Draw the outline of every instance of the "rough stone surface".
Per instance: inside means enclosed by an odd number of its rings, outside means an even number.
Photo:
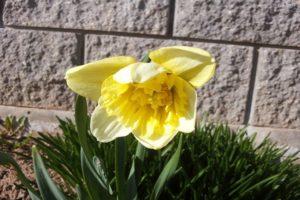
[[[259,57],[255,89],[250,124],[256,126],[265,126],[287,128],[300,128],[300,50],[290,50],[276,49],[262,48],[259,52]]]
[[[104,0],[98,0],[94,1],[88,0],[71,0],[41,1],[32,0],[28,1],[20,0],[6,0],[4,16],[4,21],[5,25],[18,25],[25,26],[48,27],[53,27],[83,29],[107,31],[115,31],[134,32],[152,34],[166,34],[168,26],[169,6],[169,0],[162,0],[158,1],[154,0],[142,0],[134,1],[122,0],[118,1]]]
[[[213,54],[219,64],[216,75],[207,85],[199,90],[199,114],[200,118],[206,111],[212,121],[226,121],[231,124],[240,124],[244,122],[246,101],[249,84],[249,78],[252,65],[252,48],[239,46],[210,44],[206,43],[189,42],[177,40],[172,40],[150,39],[131,37],[120,37],[104,35],[99,36],[95,35],[87,35],[85,44],[86,46],[85,52],[86,58],[86,62],[99,59],[110,56],[121,55],[132,55],[141,58],[145,51],[164,46],[174,45],[176,44],[196,46],[207,50]]]
[[[256,143],[259,144],[267,137],[274,142],[280,147],[288,149],[287,150],[286,155],[288,156],[300,151],[300,130],[292,129],[281,129],[267,128],[253,127],[251,126],[247,128],[247,131],[250,136],[251,135],[255,133],[256,133]],[[299,157],[298,161],[296,162],[300,164],[300,154],[298,153],[297,157]]]
[[[197,38],[221,40],[240,41],[287,45],[294,46],[300,46],[300,5],[298,0],[229,0],[225,1],[219,0],[214,1],[208,0],[187,0],[183,1],[176,1],[175,12],[174,34],[177,36]]]
[[[64,78],[65,70],[71,66],[79,64],[78,54],[77,37],[71,33],[62,33],[35,31],[16,30],[6,28],[1,30],[0,35],[0,105],[8,105],[32,107],[44,108],[67,109],[71,108],[73,101],[73,94],[67,88]]]

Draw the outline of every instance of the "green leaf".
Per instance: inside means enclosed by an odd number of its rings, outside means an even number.
[[[138,197],[137,192],[136,179],[135,172],[136,174],[135,162],[136,158],[134,157],[132,162],[132,166],[129,174],[127,183],[128,193],[127,198],[131,200],[136,200]]]
[[[88,195],[79,185],[76,185],[76,191],[78,200],[89,200]]]
[[[11,165],[13,166],[17,173],[17,175],[22,184],[33,194],[37,196],[39,196],[37,192],[35,190],[31,185],[30,181],[28,180],[24,174],[16,161],[8,154],[1,151],[0,152],[0,165]]]
[[[145,154],[146,154],[146,150],[144,146],[140,143],[138,143],[136,149],[135,155],[137,159],[141,162],[145,161],[144,160]]]
[[[142,63],[143,62],[147,63],[151,61],[151,59],[149,57],[149,53],[146,53],[142,59]]]
[[[41,200],[40,197],[37,196],[29,190],[28,191],[29,195],[31,199],[32,200]]]
[[[107,177],[106,170],[104,168],[104,163],[96,156],[94,156],[93,159],[93,164],[94,168],[97,173],[97,176],[98,174],[100,181],[101,179],[101,182],[106,190],[108,190],[109,194],[113,194],[113,192],[111,188]]]
[[[280,177],[281,174],[276,174],[278,175],[274,175],[263,180],[262,180],[254,185],[250,187],[249,187],[244,191],[242,191],[244,192],[238,195],[242,196],[246,196],[248,192],[249,192],[257,188],[258,188],[263,185],[273,181],[274,180],[276,180],[276,178]]]
[[[115,143],[115,171],[116,181],[117,195],[119,200],[126,200],[127,198],[127,189],[125,179],[125,175],[126,155],[126,144],[124,136],[119,138],[116,138]]]
[[[154,186],[153,192],[151,194],[150,198],[151,200],[155,200],[158,199],[158,198],[161,193],[163,188],[168,180],[173,176],[175,172],[180,159],[180,155],[182,146],[182,133],[180,136],[179,143],[177,149],[168,162],[165,166],[159,177],[156,182]]]
[[[42,159],[37,151],[36,147],[34,146],[32,149],[32,153],[34,169],[35,175],[39,190],[43,199],[46,200],[50,199],[57,200],[63,200],[67,199],[65,196],[52,180],[49,175],[44,164]]]
[[[88,158],[85,154],[82,148],[81,150],[81,165],[84,178],[86,184],[86,188],[88,192],[90,197],[95,200],[102,199],[113,199],[109,192],[110,192],[106,182],[103,180],[101,178],[97,173],[95,169],[92,165]]]
[[[87,110],[87,106],[86,99],[83,97],[78,95],[76,100],[75,109],[75,117],[76,127],[79,134],[79,141],[86,155],[90,158],[92,157],[92,152],[88,144],[88,139],[87,134],[88,134],[87,130],[88,124]]]
[[[144,160],[146,149],[139,143],[138,142],[136,149],[135,155],[133,156],[131,168],[128,178],[127,184],[128,188],[128,199],[136,199],[138,198],[137,189],[137,180],[139,180],[141,172],[142,164]]]

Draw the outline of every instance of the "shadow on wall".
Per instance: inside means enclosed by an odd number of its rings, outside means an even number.
[[[4,8],[5,0],[1,0],[0,3],[0,28],[3,27],[3,12]]]

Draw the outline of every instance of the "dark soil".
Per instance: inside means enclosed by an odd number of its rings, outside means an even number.
[[[30,199],[28,193],[26,189],[22,188],[21,182],[17,179],[17,174],[12,166],[1,166],[0,164],[0,200],[25,200]],[[32,161],[29,159],[25,159],[24,157],[16,155],[15,153],[12,153],[13,149],[11,149],[6,146],[2,149],[0,149],[6,152],[10,152],[21,168],[24,174],[32,181],[34,180]],[[15,150],[15,151],[26,155],[30,155],[30,144],[27,145],[22,147]]]
[[[0,200],[29,200],[30,198],[26,188],[22,187],[21,183],[18,179],[16,172],[12,166],[0,166]],[[31,147],[35,144],[31,140],[26,144],[20,147],[16,148],[11,145],[0,143],[0,150],[5,152],[10,153],[19,165],[26,177],[35,185],[37,184],[33,181],[35,180],[33,169],[33,166],[31,156]],[[67,188],[64,186],[64,182],[59,175],[52,170],[48,170],[49,173],[53,180],[66,192]],[[11,141],[14,139],[10,138],[10,144],[14,144]],[[18,155],[22,154],[26,156]]]

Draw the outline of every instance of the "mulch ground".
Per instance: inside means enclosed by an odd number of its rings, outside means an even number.
[[[16,172],[12,166],[0,166],[0,200],[29,200],[30,198],[28,193],[26,189],[22,187],[21,183],[18,179]],[[34,181],[35,180],[34,176],[32,160],[31,159],[20,156],[12,152],[17,152],[31,157],[31,148],[34,143],[30,142],[22,147],[15,149],[6,145],[0,145],[1,151],[7,152],[11,154],[19,165],[26,177],[31,181],[32,181],[36,189],[37,187]],[[62,187],[65,192],[67,187],[64,187],[64,182],[58,174],[51,170],[48,171],[53,180]]]
[[[21,182],[18,180],[16,172],[12,166],[1,166],[0,164],[0,200],[25,200],[30,199],[30,198],[26,189],[22,188]],[[22,158],[22,157],[10,152],[21,168],[23,172],[29,180],[33,181],[34,179],[32,161],[29,159]],[[16,151],[23,154],[30,155],[30,146],[26,145],[26,147],[18,148]],[[4,148],[0,150],[2,150],[6,152],[13,151],[12,149]]]

